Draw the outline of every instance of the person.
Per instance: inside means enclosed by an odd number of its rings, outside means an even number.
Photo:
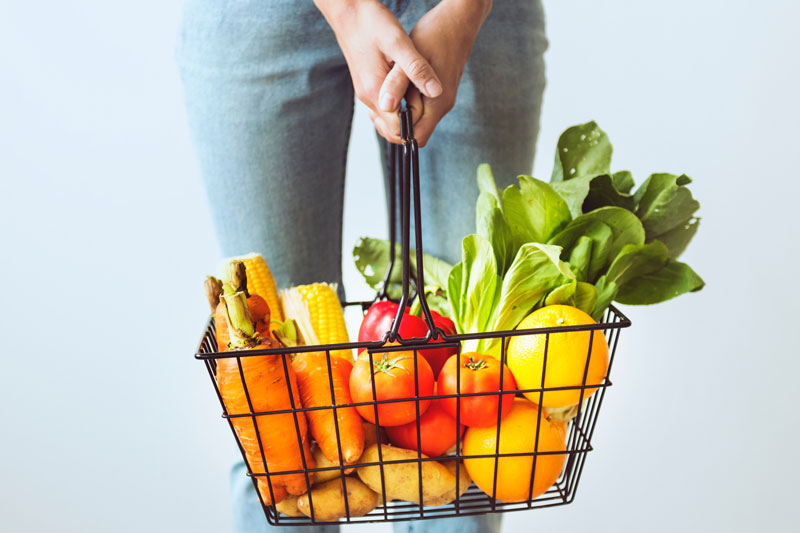
[[[544,54],[547,44],[540,0],[402,0],[242,0],[236,1],[186,0],[176,54],[183,82],[188,120],[221,253],[226,257],[256,251],[265,255],[279,287],[320,281],[341,282],[343,197],[346,159],[355,96],[367,107],[378,135],[391,142],[399,143],[400,125],[397,112],[404,96],[412,110],[415,136],[420,146],[421,202],[425,250],[452,263],[459,262],[461,238],[474,231],[477,164],[491,162],[499,188],[510,184],[517,174],[532,170],[544,82]],[[231,472],[235,532],[267,531],[268,526],[243,463],[239,462]],[[395,523],[395,531],[484,532],[499,531],[500,515],[488,515]],[[294,531],[337,531],[337,527],[298,528]],[[385,143],[380,143],[385,168],[388,155]]]

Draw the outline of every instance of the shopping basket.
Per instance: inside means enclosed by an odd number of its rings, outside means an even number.
[[[402,288],[397,315],[382,340],[286,348],[218,352],[213,317],[209,320],[195,357],[204,363],[223,409],[222,417],[227,419],[239,447],[268,522],[273,525],[310,525],[330,523],[388,522],[461,516],[542,508],[568,504],[574,500],[587,455],[592,449],[591,441],[606,389],[611,386],[610,375],[621,329],[632,324],[615,306],[610,306],[599,323],[534,329],[483,332],[448,335],[435,325],[423,290],[413,289],[425,287],[421,231],[418,147],[414,139],[410,111],[404,110],[401,115],[403,145],[392,145],[390,166],[393,178],[390,190],[390,259],[383,285],[373,301],[345,302],[344,306],[360,306],[363,313],[378,299],[389,299],[388,288],[395,261],[395,212],[400,212],[402,276]],[[336,409],[366,405],[373,410],[378,424],[378,405],[399,400],[378,400],[372,380],[372,401],[358,403],[336,404],[331,380],[331,405],[303,408],[288,388],[292,409],[280,411],[253,412],[241,361],[249,357],[276,356],[282,359],[286,382],[290,383],[289,368],[291,355],[302,352],[322,352],[326,353],[329,377],[331,373],[331,353],[336,350],[367,350],[371,369],[375,357],[382,353],[403,350],[413,353],[415,371],[419,356],[429,349],[451,347],[460,353],[462,341],[493,338],[500,340],[500,361],[506,363],[508,339],[523,335],[544,336],[543,380],[538,388],[504,390],[502,372],[498,392],[423,396],[417,388],[411,398],[420,414],[420,402],[437,398],[461,398],[467,396],[543,395],[547,392],[578,390],[580,399],[568,424],[565,449],[557,452],[540,450],[540,424],[536,425],[533,451],[502,453],[503,444],[499,442],[493,454],[465,455],[462,446],[463,437],[457,432],[455,447],[446,456],[429,458],[415,451],[416,458],[384,460],[381,444],[389,444],[378,426],[374,428],[379,460],[352,465],[310,468],[303,458],[303,470],[270,472],[260,443],[264,472],[253,472],[231,420],[240,416],[252,419],[259,440],[257,417],[291,413],[294,419],[296,435],[286,435],[302,447],[299,421],[309,410],[328,409],[333,412],[338,440],[339,430]],[[313,491],[308,491],[308,516],[290,516],[280,513],[274,504],[265,505],[257,484],[258,478],[266,482],[272,495],[272,477],[278,475],[303,474],[309,487],[314,473],[333,470],[338,472],[343,486],[344,516],[334,522],[322,520],[314,510]],[[455,499],[448,504],[433,507],[406,501],[388,501],[385,471],[393,465],[414,464],[418,473],[418,501],[422,503],[424,484],[422,464],[428,461],[455,462]],[[552,335],[564,332],[585,332],[590,340],[581,384],[569,387],[545,387],[549,339]],[[378,467],[380,474],[380,505],[363,517],[351,514],[345,469]],[[503,458],[532,457],[528,497],[522,501],[505,502],[498,498],[498,465]],[[236,358],[250,409],[247,413],[227,414],[215,377],[217,362],[223,358]],[[460,495],[461,469],[458,465],[466,459],[494,460],[494,477],[491,490],[482,490],[473,483]],[[563,468],[554,484],[540,495],[533,496],[537,462],[554,453],[564,456]],[[595,331],[601,331],[609,347],[608,369],[602,382],[586,384]],[[417,297],[422,316],[428,326],[428,335],[423,338],[404,339],[398,334],[405,306]],[[413,279],[410,259],[410,221],[413,212],[417,272]],[[495,443],[500,440],[502,402],[498,401]],[[461,422],[461,413],[457,407],[457,428]],[[419,415],[415,434],[420,436]],[[427,341],[441,339],[434,346]],[[538,406],[538,416],[542,416],[542,407]]]

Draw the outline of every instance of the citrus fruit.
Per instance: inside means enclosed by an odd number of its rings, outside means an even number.
[[[544,388],[567,387],[579,387],[583,385],[600,385],[606,376],[609,360],[607,343],[601,330],[552,333],[548,336],[544,334],[525,335],[511,337],[507,351],[507,364],[515,378],[519,389],[529,389],[542,388],[542,373],[545,372]],[[536,310],[522,320],[516,329],[526,329],[595,324],[595,320],[585,312],[575,307],[563,305],[551,305]],[[523,393],[527,398],[548,408],[559,408],[578,404],[581,398],[581,388],[556,391]],[[597,388],[584,388],[583,400],[595,392]],[[547,355],[545,368],[545,351]],[[587,371],[587,356],[589,360]]]
[[[539,406],[523,398],[516,398],[510,411],[500,422],[500,453],[530,453],[535,451],[537,427],[539,427],[538,452],[564,452],[566,448],[566,422],[552,422],[546,418],[545,410],[539,419]],[[505,502],[517,502],[528,500],[534,460],[534,455],[522,456],[499,457],[495,498]],[[563,468],[567,456],[563,454],[537,455],[531,499],[539,496],[555,483]],[[487,427],[468,427],[463,440],[463,456],[496,454],[497,426]],[[495,457],[475,459],[464,459],[464,464],[470,476],[479,488],[491,496],[494,480]]]

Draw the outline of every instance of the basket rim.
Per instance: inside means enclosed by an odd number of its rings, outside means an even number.
[[[608,308],[616,319],[612,322],[599,322],[592,324],[523,329],[505,330],[447,335],[437,328],[438,333],[444,342],[429,343],[425,338],[399,339],[403,344],[387,346],[385,340],[373,341],[357,341],[344,343],[311,345],[263,349],[237,350],[226,352],[203,351],[203,344],[208,330],[214,323],[213,315],[209,317],[197,348],[194,355],[195,359],[202,360],[260,356],[265,355],[281,355],[310,352],[348,350],[365,348],[371,353],[377,351],[383,352],[434,349],[457,345],[461,341],[492,338],[501,338],[528,335],[539,335],[583,331],[602,331],[626,328],[632,325],[631,320],[612,303]]]

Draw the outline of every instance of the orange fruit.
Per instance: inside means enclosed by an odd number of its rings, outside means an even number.
[[[554,333],[549,335],[541,334],[510,337],[507,353],[507,364],[515,378],[519,389],[529,389],[542,388],[542,373],[545,368],[544,388],[563,387],[578,387],[584,385],[599,385],[605,379],[609,363],[608,346],[601,330]],[[517,329],[545,328],[563,326],[595,324],[595,320],[585,312],[575,307],[563,305],[551,305],[536,310],[522,320]],[[541,398],[539,392],[523,393],[528,399],[549,408],[559,408],[577,404],[581,397],[581,389],[567,389],[569,390],[545,392]],[[598,389],[586,388],[583,392],[583,399],[587,398]],[[584,378],[591,336],[591,351],[585,383]],[[543,361],[547,349],[546,369]]]
[[[515,398],[511,410],[500,422],[500,453],[530,453],[535,451],[537,427],[539,428],[538,452],[564,452],[566,448],[566,437],[567,425],[563,422],[552,422],[546,418],[546,411],[542,409],[542,418],[538,416],[539,406],[523,398]],[[506,502],[519,502],[528,500],[534,455],[502,457],[498,460],[496,499]],[[558,479],[566,459],[566,454],[537,455],[531,499],[547,491]],[[464,456],[496,454],[497,427],[468,427],[463,440],[463,452]],[[475,459],[464,459],[464,464],[471,478],[481,490],[491,496],[493,491],[495,457]]]

